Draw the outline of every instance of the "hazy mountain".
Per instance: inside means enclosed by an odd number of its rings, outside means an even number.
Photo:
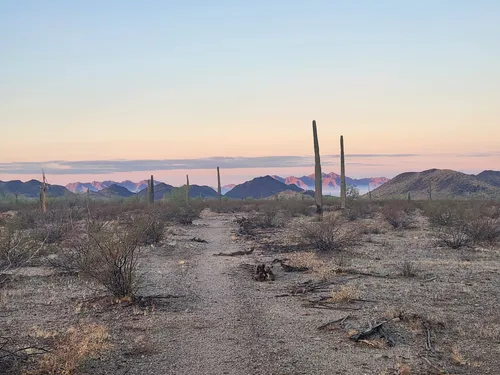
[[[486,170],[477,175],[476,177],[480,180],[497,187],[500,187],[500,171]]]
[[[135,193],[147,188],[148,184],[148,180],[143,180],[138,182],[134,182],[129,180],[126,180],[121,182],[109,181],[96,181],[84,183],[78,182],[66,184],[66,188],[75,193],[84,193],[88,190],[96,192],[100,191],[112,185],[116,185],[124,187],[130,191]],[[155,185],[159,184],[159,181],[154,181]]]
[[[228,184],[221,187],[221,194],[225,194],[229,191],[233,189],[236,185],[237,184]]]
[[[154,194],[154,198],[155,200],[159,200],[163,199],[164,196],[170,194],[170,192],[175,188],[172,186],[161,182],[156,185],[155,184]],[[140,198],[144,198],[148,196],[148,193],[147,184],[146,187],[137,193],[138,197]]]
[[[428,199],[429,195],[428,191],[430,184],[431,188],[432,199],[449,199],[482,198],[491,199],[500,198],[500,188],[483,181],[475,175],[471,175],[451,170],[430,169],[422,172],[409,172],[400,174],[371,192],[372,198],[387,199],[406,199],[409,192],[412,199]]]
[[[134,193],[130,191],[126,188],[122,186],[115,184],[113,184],[97,192],[98,195],[103,197],[110,198],[127,198],[134,195]]]
[[[203,186],[197,185],[190,185],[189,193],[190,197],[195,198],[199,198],[200,196],[203,198],[217,198],[218,194],[216,190],[215,190],[211,187],[204,185]]]
[[[346,176],[346,184],[349,185],[355,186],[362,192],[372,190],[385,183],[390,180],[384,177],[373,177],[356,179]],[[283,182],[288,185],[295,185],[305,190],[315,190],[315,183],[314,174],[305,176],[299,177],[292,176],[284,177],[273,175],[272,177],[281,182]],[[341,177],[337,174],[332,172],[330,173],[322,173],[323,194],[338,193],[340,192]]]
[[[249,197],[257,199],[269,197],[284,191],[289,190],[300,192],[304,191],[295,185],[288,185],[268,175],[269,176],[255,178],[242,184],[235,186],[232,190],[225,194],[226,197],[240,199]]]
[[[5,182],[0,181],[0,195],[16,195],[23,196],[27,198],[38,198],[40,193],[41,182],[37,180],[32,180],[25,182],[18,180],[11,181]],[[48,197],[59,197],[71,195],[73,194],[63,186],[57,185],[52,185],[48,184],[46,193]]]

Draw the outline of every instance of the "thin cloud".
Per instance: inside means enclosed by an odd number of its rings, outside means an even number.
[[[0,163],[0,173],[7,174],[35,174],[40,173],[42,169],[48,174],[58,175],[79,174],[109,174],[123,172],[182,170],[205,169],[213,169],[218,166],[224,169],[269,168],[307,167],[315,165],[313,156],[263,156],[261,157],[214,157],[194,159],[134,160],[100,160],[78,161],[64,161],[60,160],[41,162],[24,162]],[[420,156],[416,154],[348,154],[345,158],[395,158]],[[322,162],[323,166],[337,165],[339,155],[322,155]],[[357,165],[378,165],[360,163],[356,162]]]

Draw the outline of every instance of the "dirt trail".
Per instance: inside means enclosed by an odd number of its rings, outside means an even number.
[[[238,266],[242,263],[254,263],[256,255],[237,257],[212,256],[216,253],[247,250],[232,240],[230,216],[219,215],[204,218],[188,230],[186,238],[195,236],[207,240],[208,244],[197,246],[190,256],[185,251],[172,257],[164,256],[151,264],[151,274],[157,277],[156,285],[173,280],[160,281],[162,277],[176,278],[177,284],[170,290],[187,296],[183,299],[172,303],[177,312],[157,312],[151,340],[156,349],[155,354],[123,364],[129,374],[259,374],[344,374],[338,360],[333,357],[335,349],[316,334],[316,324],[303,319],[297,312],[297,301],[273,297],[281,291],[274,283],[257,283],[250,276],[250,272]],[[166,270],[179,263],[181,256],[187,269],[176,274],[165,275]],[[172,263],[168,266],[160,261]]]

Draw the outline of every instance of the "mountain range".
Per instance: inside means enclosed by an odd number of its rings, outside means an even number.
[[[422,199],[429,199],[429,187],[432,199],[500,199],[500,171],[484,171],[477,175],[471,175],[452,170],[431,169],[420,172],[408,172],[400,174],[371,192],[371,197],[377,199],[406,199],[410,193],[411,199],[421,200]]]
[[[65,186],[68,190],[74,193],[84,193],[88,190],[93,192],[97,192],[113,185],[121,186],[134,193],[136,193],[148,187],[148,180],[143,180],[138,182],[134,182],[129,180],[118,182],[108,180],[106,181],[96,181],[84,183],[78,182],[70,183]],[[161,182],[154,180],[155,186]]]
[[[148,180],[143,180],[136,183],[129,180],[120,182],[110,181],[96,181],[84,183],[79,182],[67,184],[66,188],[72,192],[77,193],[82,193],[88,190],[96,192],[113,185],[122,186],[135,193],[139,192],[148,187]],[[300,177],[291,176],[283,177],[274,174],[271,177],[287,185],[295,185],[304,190],[314,190],[315,186],[314,174]],[[388,181],[386,177],[372,177],[357,179],[346,176],[346,184],[356,186],[361,191],[372,190]],[[326,194],[340,192],[340,175],[332,172],[330,173],[323,173],[323,192]],[[237,184],[229,184],[221,187],[221,191],[223,195],[232,190]],[[155,181],[155,185],[159,184],[159,181]]]
[[[495,199],[500,198],[500,171],[487,170],[475,175],[449,170],[430,169],[422,172],[405,172],[389,180],[383,177],[377,178],[353,179],[346,177],[347,185],[356,185],[361,190],[365,187],[370,189],[370,197],[378,199],[406,199],[409,193],[412,199],[428,199],[430,185],[432,199],[467,199],[472,198]],[[221,190],[228,199],[244,199],[250,197],[256,199],[271,197],[281,193],[288,195],[300,194],[314,195],[314,175],[299,177],[285,177],[267,175],[236,185],[228,185]],[[75,196],[69,189],[77,191],[89,191],[90,196],[95,199],[121,199],[135,196],[139,198],[147,196],[147,180],[136,183],[129,181],[123,181],[117,184],[110,181],[69,184],[67,186],[47,185],[47,197]],[[26,182],[15,180],[6,182],[0,181],[0,198],[19,196],[27,198],[39,198],[41,182],[34,179]],[[190,185],[190,198],[217,198],[216,190],[208,186]],[[181,189],[155,180],[155,199],[158,200],[169,194],[183,194]],[[323,186],[325,193],[338,191],[340,183],[339,175],[333,173],[323,174]]]
[[[365,191],[372,190],[386,183],[390,179],[383,177],[373,177],[356,179],[346,176],[346,185],[356,186],[361,191]],[[315,190],[315,174],[300,177],[290,176],[285,178],[274,175],[273,178],[288,185],[295,185],[304,190]],[[340,192],[341,176],[333,172],[329,173],[322,173],[323,194],[329,194]]]

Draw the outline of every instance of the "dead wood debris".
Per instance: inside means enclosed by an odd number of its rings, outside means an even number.
[[[275,280],[275,276],[272,271],[270,267],[264,264],[260,264],[256,266],[254,275],[254,279],[257,281],[273,281]]]
[[[309,270],[309,268],[307,267],[298,267],[287,264],[281,259],[274,259],[272,263],[280,263],[281,266],[285,272],[304,272]]]
[[[253,253],[254,249],[253,247],[252,249],[251,249],[247,251],[239,251],[228,253],[221,252],[219,253],[213,255],[215,256],[233,256],[248,255]]]
[[[327,281],[315,282],[311,280],[307,281],[293,286],[290,291],[291,295],[297,295],[311,293],[322,292],[326,292],[330,291],[328,287],[334,282],[332,281]]]
[[[328,322],[327,323],[322,325],[317,328],[319,330],[329,330],[332,325],[338,323],[342,326],[345,321],[350,317],[350,314],[349,314],[343,318],[341,318]]]
[[[194,237],[189,240],[193,242],[203,243],[207,243],[209,242],[205,240],[198,237]]]
[[[348,337],[352,340],[357,342],[361,341],[365,342],[365,340],[378,336],[384,338],[386,341],[387,345],[392,347],[396,344],[394,339],[388,330],[384,325],[389,322],[389,320],[385,320],[380,322],[373,325],[369,322],[369,328],[351,335]]]

